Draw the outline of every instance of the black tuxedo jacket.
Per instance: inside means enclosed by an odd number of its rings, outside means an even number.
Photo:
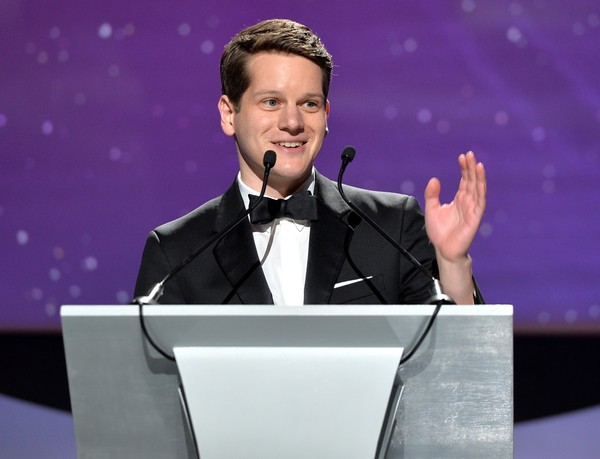
[[[305,304],[338,304],[347,303],[370,304],[416,304],[425,302],[429,295],[430,281],[384,239],[357,216],[340,197],[334,183],[317,172],[315,187],[319,216],[318,220],[311,223],[307,272],[305,287]],[[213,246],[208,248],[167,283],[160,303],[181,304],[272,304],[273,300],[260,264],[249,221],[244,221]],[[222,196],[210,201],[185,216],[157,228],[148,235],[135,289],[135,297],[144,295],[171,270],[198,247],[233,221],[245,210],[236,181]],[[404,195],[371,191],[344,186],[347,197],[377,223],[436,276],[435,254],[425,232],[423,215],[415,198]],[[363,280],[343,285],[338,284],[357,279]]]

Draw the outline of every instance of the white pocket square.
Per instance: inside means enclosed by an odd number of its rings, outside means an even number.
[[[359,278],[341,282],[337,283],[334,285],[334,289],[342,287],[356,283],[371,279],[373,278],[373,276],[369,276],[367,277]]]

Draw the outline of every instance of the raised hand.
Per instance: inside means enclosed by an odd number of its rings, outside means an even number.
[[[461,171],[461,178],[458,190],[452,202],[445,204],[440,203],[441,184],[437,178],[432,178],[427,185],[425,192],[425,220],[427,233],[436,250],[439,264],[441,260],[453,263],[459,263],[467,258],[469,249],[474,239],[482,219],[486,205],[486,178],[483,163],[477,163],[475,155],[471,152],[461,154],[458,159]]]

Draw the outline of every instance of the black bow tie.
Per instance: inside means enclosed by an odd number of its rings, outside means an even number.
[[[308,190],[294,195],[288,199],[276,199],[264,198],[250,214],[252,224],[264,224],[269,223],[275,219],[285,217],[296,220],[317,220],[317,203],[315,198]],[[260,197],[253,195],[249,195],[250,203],[251,208]]]

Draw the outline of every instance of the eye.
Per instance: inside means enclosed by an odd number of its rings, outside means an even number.
[[[320,101],[316,100],[309,100],[305,102],[304,101],[304,105],[308,110],[313,111],[317,111],[320,109],[321,105]]]
[[[275,99],[271,98],[267,99],[264,99],[263,104],[269,108],[273,108],[277,107],[278,103],[279,102]]]

